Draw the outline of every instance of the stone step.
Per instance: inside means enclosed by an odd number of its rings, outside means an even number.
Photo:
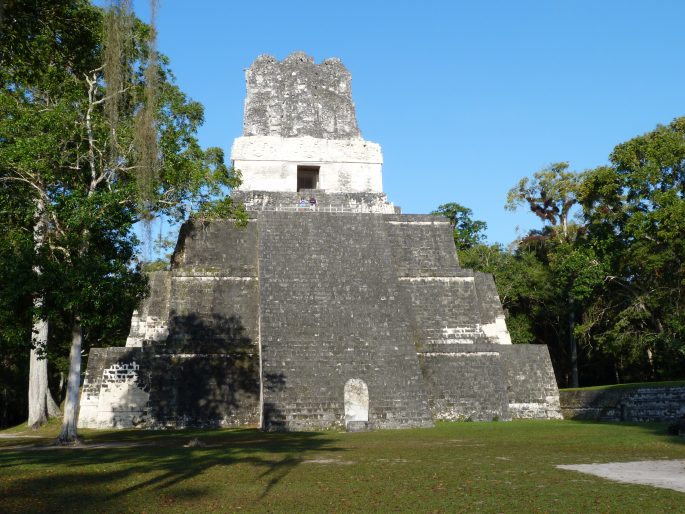
[[[346,432],[364,432],[373,430],[371,425],[368,421],[352,420],[346,422]]]

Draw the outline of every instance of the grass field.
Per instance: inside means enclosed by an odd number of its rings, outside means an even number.
[[[665,489],[617,483],[554,467],[558,464],[685,458],[685,439],[667,435],[665,425],[653,424],[638,425],[587,423],[567,421],[520,421],[485,423],[441,423],[432,429],[347,433],[331,432],[276,434],[254,430],[118,431],[82,431],[88,445],[84,448],[39,448],[57,433],[54,426],[27,435],[40,435],[32,439],[0,438],[0,511],[5,512],[462,512],[619,512],[624,513],[685,512],[685,494]],[[195,437],[205,446],[185,447]],[[22,435],[22,427],[1,434]],[[38,445],[30,448],[17,445]]]

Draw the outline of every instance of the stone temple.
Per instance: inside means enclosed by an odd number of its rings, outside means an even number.
[[[380,146],[361,138],[351,97],[351,75],[337,58],[317,63],[301,52],[280,60],[260,55],[246,72],[247,84],[243,135],[233,143],[232,160],[244,179],[240,189],[232,192],[234,200],[244,204],[250,216],[246,228],[229,221],[188,221],[182,227],[169,271],[150,274],[151,295],[134,314],[127,346],[91,350],[82,391],[79,419],[80,427],[259,426],[266,430],[297,430],[429,427],[436,420],[480,420],[560,417],[558,390],[546,346],[512,345],[492,276],[459,267],[448,219],[425,215],[404,215],[388,200],[382,189],[382,156]]]

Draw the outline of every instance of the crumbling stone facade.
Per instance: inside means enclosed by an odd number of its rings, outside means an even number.
[[[296,430],[428,427],[436,420],[479,420],[560,417],[558,392],[546,346],[512,345],[492,276],[459,267],[448,221],[437,216],[403,215],[382,193],[380,146],[360,139],[351,99],[349,73],[337,59],[318,64],[299,52],[280,62],[262,55],[248,70],[244,133],[233,146],[234,163],[243,173],[244,183],[232,196],[247,207],[250,217],[244,229],[230,221],[188,222],[182,227],[170,271],[150,274],[151,295],[135,314],[126,348],[92,349],[83,388],[79,423],[88,427],[260,426],[267,430]]]
[[[318,65],[314,63],[313,59],[302,52],[295,52],[280,62],[270,55],[260,55],[246,72],[247,91],[244,119],[244,136],[277,136],[288,138],[308,136],[319,139],[332,140],[360,139],[351,91],[351,75],[338,58],[331,58]]]

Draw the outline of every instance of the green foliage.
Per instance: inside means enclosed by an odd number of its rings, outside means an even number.
[[[581,303],[591,298],[597,287],[601,285],[607,275],[607,269],[598,259],[593,249],[577,241],[571,242],[564,242],[551,248],[548,254],[550,271],[559,290],[565,292],[567,297],[573,302]]]
[[[437,210],[432,212],[431,215],[442,216],[448,218],[452,227],[456,247],[461,250],[467,249],[482,243],[485,238],[484,231],[487,230],[487,224],[481,220],[472,220],[472,210],[457,203],[448,203],[439,206]]]
[[[169,259],[157,259],[153,261],[143,262],[141,265],[141,271],[145,273],[160,271],[167,271],[169,268]]]
[[[32,293],[38,286],[31,267],[34,260],[32,239],[30,228],[32,222],[30,209],[26,209],[25,199],[16,194],[15,188],[9,187],[0,183],[0,216],[4,219],[0,231],[0,400],[0,427],[5,425],[22,421],[21,413],[26,411],[26,397],[16,393],[24,390],[28,370],[29,348],[26,342],[31,339]]]
[[[564,238],[568,238],[568,221],[571,209],[576,203],[576,192],[581,176],[573,172],[568,171],[569,165],[566,161],[552,164],[535,173],[532,181],[527,177],[522,178],[517,185],[508,192],[505,208],[513,211],[521,205],[527,205],[533,213],[550,226],[558,236]]]
[[[617,146],[610,157],[611,165],[597,168],[588,172],[578,195],[587,225],[587,240],[609,267],[609,276],[601,295],[595,298],[582,327],[585,340],[596,350],[614,354],[623,373],[630,379],[683,377],[685,365],[685,245],[685,118],[679,118],[666,126],[659,126],[653,131]]]
[[[513,342],[539,342],[548,344],[560,384],[569,384],[572,368],[570,349],[575,339],[580,341],[579,373],[584,384],[685,377],[685,235],[685,118],[679,118],[668,124],[617,146],[610,156],[610,164],[578,174],[568,171],[568,163],[554,164],[521,181],[508,193],[507,209],[526,205],[543,221],[542,229],[532,231],[519,241],[514,251],[508,253],[498,246],[478,245],[458,251],[462,265],[494,273],[506,314]],[[581,210],[577,224],[569,221],[571,211],[577,204]]]
[[[91,345],[106,346],[123,342],[131,311],[145,293],[145,279],[133,264],[137,243],[131,229],[143,217],[163,216],[176,221],[191,215],[245,219],[244,211],[235,208],[225,193],[239,183],[239,175],[225,165],[223,152],[219,148],[202,149],[195,135],[203,120],[203,106],[189,99],[175,84],[166,58],[154,51],[154,30],[130,15],[128,1],[115,2],[115,11],[104,11],[83,0],[57,0],[50,2],[11,0],[4,2],[4,25],[0,33],[0,198],[5,223],[0,238],[0,281],[11,286],[0,289],[0,321],[0,339],[3,354],[14,344],[20,354],[29,346],[31,321],[37,316],[48,319],[51,327],[48,355],[52,362],[64,361],[69,342],[70,325],[79,319],[84,332],[85,350]],[[38,219],[46,220],[46,230],[34,239],[33,229]],[[146,116],[146,146],[141,144],[140,118]],[[34,298],[43,298],[41,312],[31,312]],[[141,182],[151,178],[145,186],[144,205],[141,209]],[[148,173],[153,154],[154,173]]]

